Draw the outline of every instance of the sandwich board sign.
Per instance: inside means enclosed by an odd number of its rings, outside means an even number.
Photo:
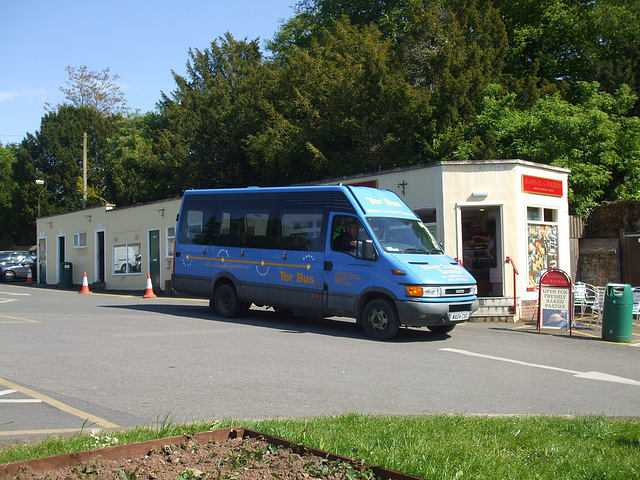
[[[571,331],[573,320],[573,306],[572,283],[568,274],[560,269],[552,268],[543,273],[540,279],[539,285],[538,316],[538,328],[540,333],[542,328],[568,329],[571,337]]]

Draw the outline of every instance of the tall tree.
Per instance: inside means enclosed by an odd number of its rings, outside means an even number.
[[[84,65],[77,68],[69,66],[65,68],[70,78],[65,82],[67,86],[59,89],[64,93],[69,105],[77,107],[91,107],[103,116],[110,115],[117,115],[126,113],[128,109],[124,95],[117,81],[120,77],[116,75],[111,75],[109,67],[100,72],[88,70],[88,66]],[[55,108],[59,108],[63,105],[59,105]]]
[[[405,81],[402,68],[394,59],[391,41],[382,39],[382,35],[375,26],[361,27],[354,25],[345,17],[326,29],[305,49],[294,46],[291,53],[282,65],[278,82],[278,94],[272,96],[267,111],[269,115],[268,128],[250,137],[246,143],[254,161],[264,159],[268,167],[261,172],[266,183],[292,183],[332,176],[336,176],[395,167],[423,161],[428,152],[428,138],[430,134],[430,111],[424,96]]]
[[[187,188],[197,188],[247,185],[253,182],[243,142],[247,135],[256,131],[265,119],[261,107],[261,99],[266,79],[263,60],[257,40],[249,41],[238,41],[228,34],[204,50],[190,50],[186,76],[174,75],[177,88],[169,96],[164,94],[160,103],[160,113],[166,117],[167,127],[159,136],[158,142],[166,151],[162,158],[174,176],[170,183],[173,187],[172,193],[178,193]]]
[[[482,149],[476,154],[485,158],[520,158],[538,163],[555,165],[571,169],[569,180],[569,199],[571,210],[575,214],[585,217],[598,202],[622,199],[638,198],[640,191],[640,118],[625,116],[637,99],[628,86],[624,86],[613,95],[601,92],[597,83],[583,83],[576,85],[581,88],[581,93],[573,104],[562,99],[559,94],[544,97],[538,100],[531,109],[525,110],[514,108],[515,94],[505,94],[500,87],[496,87],[492,95],[486,98],[483,112],[478,116],[471,130],[469,150],[482,144]]]
[[[33,182],[35,175],[44,177],[48,185],[46,206],[42,213],[49,214],[78,209],[82,207],[82,165],[83,133],[87,133],[88,141],[87,154],[87,182],[95,195],[87,200],[88,206],[102,203],[99,197],[105,197],[104,168],[108,149],[107,142],[115,132],[115,123],[118,117],[101,115],[92,107],[61,106],[54,112],[48,113],[43,117],[39,131],[23,140],[19,153],[19,163],[33,165],[32,173],[25,171],[21,177],[16,179],[23,183]]]
[[[158,114],[150,112],[144,115],[134,115],[128,118],[120,120],[117,124],[118,131],[109,141],[105,168],[106,198],[119,206],[124,206],[166,198],[173,193],[168,189],[166,178],[172,177],[154,150],[154,139],[163,120]]]
[[[3,146],[0,142],[0,225],[4,226],[0,232],[0,248],[9,248],[16,244],[16,226],[13,220],[15,217],[15,212],[13,206],[13,196],[16,189],[16,184],[13,171],[16,160],[15,153],[16,145]]]
[[[628,84],[636,95],[640,92],[640,3],[620,0],[547,0],[493,0],[506,24],[510,46],[506,71],[519,79],[524,79],[533,89],[523,88],[519,93],[520,98],[538,88],[544,93],[549,93],[551,84],[564,91],[582,81],[597,81],[606,92],[613,93],[624,84]],[[636,116],[640,113],[640,103],[627,113]],[[528,107],[536,100],[536,96],[528,95]]]
[[[436,2],[426,7],[414,11],[403,48],[406,63],[411,83],[431,92],[439,134],[470,122],[477,113],[487,85],[494,83],[502,83],[502,72],[508,47],[506,32],[499,11],[494,8],[491,3],[480,0],[453,0],[446,2]]]

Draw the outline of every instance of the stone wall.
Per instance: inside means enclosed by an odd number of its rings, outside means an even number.
[[[620,283],[620,241],[616,238],[583,238],[579,240],[579,252],[577,280],[597,286],[604,286],[608,283]]]

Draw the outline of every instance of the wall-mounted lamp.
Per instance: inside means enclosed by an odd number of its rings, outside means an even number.
[[[92,215],[90,214],[86,214],[88,215],[83,215],[85,219],[87,219],[90,223],[91,221],[91,219]]]
[[[114,209],[116,206],[115,204],[107,203],[105,205],[105,211],[109,211]]]
[[[486,197],[490,194],[489,193],[488,191],[473,191],[472,194],[472,196],[477,197]]]
[[[47,222],[46,222],[49,228],[51,229],[52,227],[53,222],[51,221]]]
[[[159,208],[161,209],[156,209],[156,213],[157,212],[162,216],[160,217],[164,218],[165,209],[163,208]]]

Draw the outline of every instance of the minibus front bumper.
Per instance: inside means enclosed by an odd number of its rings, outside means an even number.
[[[400,324],[408,326],[425,327],[436,325],[440,325],[453,324],[468,321],[470,317],[479,307],[479,301],[477,299],[468,301],[442,303],[399,300],[395,300],[396,308],[398,312]]]

